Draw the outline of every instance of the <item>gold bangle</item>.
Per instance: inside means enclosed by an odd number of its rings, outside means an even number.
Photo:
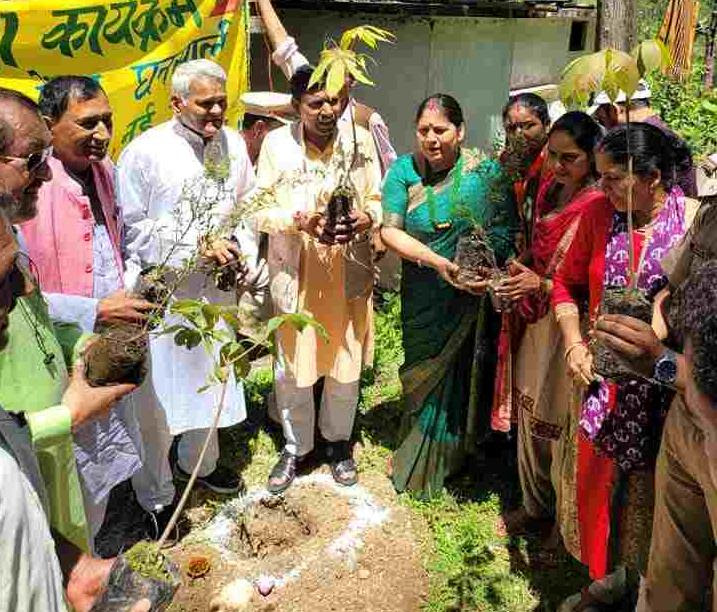
[[[568,361],[567,360],[569,356],[577,346],[585,346],[585,344],[583,340],[579,341],[573,342],[564,352],[564,360]]]

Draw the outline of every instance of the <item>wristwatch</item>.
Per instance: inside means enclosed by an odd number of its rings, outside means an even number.
[[[677,379],[678,368],[677,363],[677,356],[675,352],[669,349],[665,349],[661,356],[657,360],[654,365],[653,378],[657,383],[668,386],[673,386]]]

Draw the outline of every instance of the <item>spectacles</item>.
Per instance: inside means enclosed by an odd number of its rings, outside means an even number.
[[[25,161],[27,172],[32,173],[36,171],[45,164],[46,164],[53,152],[53,146],[48,146],[40,151],[34,152],[25,157],[21,157],[4,155],[0,155],[0,160],[14,160]]]

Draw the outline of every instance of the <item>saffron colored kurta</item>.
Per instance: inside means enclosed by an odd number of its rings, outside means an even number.
[[[258,163],[257,179],[260,188],[276,186],[276,205],[257,214],[258,229],[269,234],[269,264],[270,288],[275,309],[279,312],[299,312],[313,317],[324,326],[329,336],[328,343],[321,339],[313,327],[306,327],[302,333],[285,326],[279,331],[279,341],[285,367],[296,380],[298,387],[310,387],[322,376],[328,376],[343,384],[359,380],[362,365],[372,360],[372,328],[373,322],[371,281],[366,291],[352,299],[347,294],[347,274],[352,274],[348,261],[347,247],[322,245],[296,228],[293,217],[296,212],[316,212],[324,208],[353,156],[353,134],[350,126],[340,128],[337,138],[322,152],[304,140],[300,123],[274,130],[266,137]],[[368,212],[376,226],[381,222],[380,193],[380,166],[376,152],[368,132],[357,126],[358,155],[349,176],[357,194],[356,209]],[[368,246],[368,237],[357,237],[357,241]],[[361,265],[370,266],[370,258]]]

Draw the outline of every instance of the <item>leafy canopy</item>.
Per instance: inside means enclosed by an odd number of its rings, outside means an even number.
[[[586,106],[591,94],[605,91],[611,101],[615,101],[622,90],[628,99],[634,94],[641,78],[654,71],[666,72],[672,63],[670,52],[663,42],[656,38],[641,42],[630,54],[610,48],[579,57],[568,64],[563,71],[560,87],[561,98],[570,106]]]
[[[354,49],[355,45],[360,42],[375,50],[380,42],[392,43],[396,38],[390,31],[368,25],[362,25],[343,32],[338,45],[332,40],[328,41],[320,55],[320,60],[309,81],[309,88],[325,81],[327,93],[331,96],[337,95],[345,85],[348,77],[353,77],[356,81],[371,86],[375,85],[368,76],[367,63],[371,59],[369,55],[357,53]]]

